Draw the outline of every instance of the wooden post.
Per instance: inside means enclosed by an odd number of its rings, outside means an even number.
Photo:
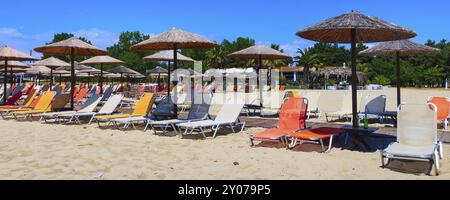
[[[356,45],[356,37],[357,37],[356,33],[356,29],[351,29],[351,53],[352,81],[352,107],[353,127],[357,127],[358,122],[357,121],[358,110],[357,105],[357,93],[358,79],[356,69],[356,58],[357,54]]]
[[[397,84],[397,106],[400,106],[401,102],[401,86],[400,69],[400,52],[397,51],[396,54],[396,76],[397,80],[395,81],[397,81],[396,86]]]

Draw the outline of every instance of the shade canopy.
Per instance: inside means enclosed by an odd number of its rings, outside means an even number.
[[[69,74],[72,72],[65,70],[55,70],[51,73],[58,75],[65,74]]]
[[[358,127],[358,107],[357,92],[358,80],[356,68],[356,62],[357,52],[356,43],[372,42],[378,42],[409,39],[416,36],[416,33],[409,29],[398,26],[375,17],[370,17],[358,12],[354,11],[329,19],[317,24],[299,31],[295,34],[303,38],[315,41],[337,43],[351,43],[351,66],[352,74],[351,72],[352,81],[351,79],[352,91],[352,109],[353,127]]]
[[[359,55],[366,56],[396,56],[398,52],[400,56],[404,56],[421,55],[436,53],[440,51],[440,49],[435,48],[420,44],[413,42],[409,40],[398,40],[396,41],[391,41],[382,43],[373,47],[360,52]]]
[[[8,73],[12,73],[14,74],[19,73],[23,73],[27,71],[27,69],[19,67],[13,67],[11,70],[8,66]],[[1,74],[4,74],[4,72],[2,71],[0,71]]]
[[[143,58],[144,60],[159,61],[174,61],[174,51],[172,50],[167,50],[163,51],[160,51],[154,54],[147,56]],[[177,52],[177,61],[182,62],[194,62],[194,60],[193,59],[183,55],[181,53]]]
[[[156,67],[152,69],[148,69],[146,72],[146,73],[151,74],[167,74],[168,72],[168,70],[163,68],[159,66],[157,67]]]
[[[48,73],[50,73],[51,69],[45,66],[40,66],[32,65],[25,73],[27,74],[34,75]]]
[[[101,72],[101,70],[88,66],[87,65],[85,69],[78,70],[79,73],[83,73],[94,74],[100,74]]]
[[[124,62],[115,58],[106,55],[104,56],[97,56],[93,57],[81,62],[80,64],[89,65],[103,64],[116,65],[124,64]]]
[[[104,75],[104,77],[109,78],[119,78],[122,76],[120,74],[112,73],[108,73]]]
[[[74,70],[84,70],[91,69],[91,67],[89,66],[83,65],[78,62],[75,61],[74,64]],[[55,68],[58,70],[65,70],[69,71],[71,70],[71,66],[67,66],[65,67],[61,67]]]
[[[288,59],[292,58],[290,56],[272,48],[264,45],[256,45],[230,54],[230,56],[239,58],[254,59],[262,59],[266,60],[279,59]]]
[[[219,47],[217,43],[210,41],[195,34],[178,29],[175,28],[167,32],[162,33],[158,36],[152,37],[131,47],[131,50],[141,51],[150,50],[173,50],[176,45],[176,49],[189,49]]]
[[[351,43],[351,30],[356,28],[356,42],[377,42],[397,40],[408,39],[416,36],[416,33],[409,29],[401,27],[383,20],[376,17],[368,16],[356,11],[351,12],[329,19],[317,24],[299,31],[295,34],[303,38],[315,41],[337,43]]]
[[[109,70],[106,70],[111,73],[122,74],[134,74],[139,73],[131,69],[124,66],[119,66],[114,68],[113,68]]]
[[[0,60],[9,59],[7,60],[25,61],[29,61],[38,60],[38,59],[28,55],[18,50],[12,48],[8,46],[3,46],[1,47],[0,48]]]
[[[34,50],[45,54],[64,55],[69,55],[73,53],[76,55],[81,56],[90,56],[105,55],[108,53],[107,52],[103,50],[85,42],[79,39],[74,38],[70,38],[70,39],[65,40],[46,45],[42,47],[35,48]]]
[[[42,66],[46,66],[51,68],[64,67],[68,67],[72,66],[68,63],[57,58],[53,57],[49,57],[49,58],[42,60],[32,64],[33,65]]]
[[[29,68],[29,66],[21,62],[17,61],[8,61],[8,68],[11,67],[19,68],[26,69],[24,68]],[[5,61],[0,61],[0,68],[4,68],[5,66]]]

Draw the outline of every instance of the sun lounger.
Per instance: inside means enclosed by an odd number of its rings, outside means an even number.
[[[37,92],[34,88],[23,102],[23,105],[19,106],[0,106],[0,112],[2,112],[6,110],[22,109],[26,108],[30,108],[32,103],[35,98],[37,94]]]
[[[109,98],[108,100],[98,112],[78,112],[74,114],[60,115],[57,117],[60,119],[65,119],[67,123],[71,123],[75,121],[76,122],[80,124],[82,123],[80,119],[82,117],[91,117],[89,121],[89,124],[91,124],[93,120],[96,116],[107,115],[113,114],[115,110],[116,110],[120,103],[123,97],[123,95],[119,94],[118,95],[114,95]]]
[[[281,108],[280,115],[278,123],[277,128],[269,129],[259,133],[248,135],[253,147],[254,145],[254,141],[271,141],[280,142],[287,147],[287,143],[285,140],[285,136],[296,131],[301,130],[306,128],[307,110],[308,104],[308,100],[304,98],[288,98]]]
[[[10,97],[6,102],[5,105],[7,106],[11,106],[16,105],[17,101],[18,102],[22,95],[22,92],[20,91]]]
[[[176,125],[182,123],[192,122],[197,121],[204,120],[208,118],[208,113],[210,105],[208,104],[196,104],[192,105],[189,111],[187,118],[183,119],[177,119],[158,121],[148,120],[147,124],[144,130],[145,132],[149,126],[154,130],[155,134],[156,134],[158,130],[160,130],[164,133],[166,133],[169,128],[171,128],[176,131],[177,131]]]
[[[378,96],[369,101],[368,102],[365,107],[365,111],[364,112],[358,113],[358,117],[360,120],[364,119],[364,118],[366,114],[369,119],[372,118],[376,118],[380,120],[380,121],[383,120],[384,114],[386,111],[386,97],[385,95],[382,95]],[[365,98],[370,98],[370,95],[369,95]]]
[[[84,113],[90,113],[94,112],[102,97],[101,95],[94,95],[86,101],[81,107],[80,110],[76,111],[72,111],[56,112],[45,113],[41,115],[41,122],[43,119],[45,123],[46,122],[51,119],[53,119],[56,121],[60,120],[59,119],[59,116],[64,115],[72,115]]]
[[[382,167],[388,166],[393,159],[420,161],[429,162],[434,165],[436,175],[439,175],[439,162],[443,155],[442,143],[438,141],[437,134],[437,106],[433,104],[422,104],[420,105],[400,105],[398,111],[397,134],[397,141],[393,143],[387,148],[381,152]]]
[[[340,108],[338,111],[330,112],[325,113],[327,123],[328,122],[334,119],[351,119],[352,111],[352,103],[351,105],[352,99],[352,95],[350,94],[345,94],[341,103]]]
[[[305,130],[303,130],[297,131],[286,136],[286,141],[291,143],[290,144],[290,148],[294,148],[297,144],[305,143],[309,143],[320,144],[322,149],[322,152],[328,152],[331,150],[333,143],[333,139],[334,137],[345,133],[345,129],[337,128],[322,127],[320,128]],[[328,139],[329,141],[328,146],[326,149],[324,145],[324,140],[325,140]]]
[[[144,95],[139,101],[132,114],[120,114],[106,115],[98,116],[94,117],[94,120],[100,125],[101,122],[109,122],[114,119],[128,118],[133,117],[143,117],[147,116],[153,106],[154,100],[154,94],[152,93],[145,93]]]
[[[231,104],[227,103],[222,106],[222,108],[214,120],[205,120],[178,124],[177,127],[186,131],[182,134],[185,135],[189,132],[189,133],[193,133],[195,131],[200,131],[200,132],[206,140],[206,137],[204,129],[211,127],[214,133],[212,138],[215,138],[219,129],[223,126],[228,125],[230,126],[233,132],[235,132],[234,127],[239,125],[243,125],[241,129],[242,132],[245,126],[245,122],[240,122],[239,117],[240,113],[244,106],[244,103],[235,103]]]
[[[49,92],[45,92],[36,105],[34,109],[25,111],[16,111],[12,112],[12,114],[15,119],[19,119],[19,117],[23,117],[24,120],[30,117],[34,114],[40,114],[45,112],[51,110],[51,107],[52,101],[55,96],[55,92],[53,91],[47,91]]]
[[[444,129],[448,129],[449,124],[450,110],[450,99],[445,97],[430,97],[428,103],[431,103],[437,106],[437,120],[443,123],[444,127]]]

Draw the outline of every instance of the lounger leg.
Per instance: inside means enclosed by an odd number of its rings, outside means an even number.
[[[237,133],[236,132],[234,129],[234,127],[232,123],[228,124],[230,125],[230,129],[231,128],[233,133]]]
[[[438,152],[435,152],[433,156],[433,160],[435,168],[435,173],[437,177],[440,173],[440,167],[439,160],[438,155],[439,157]]]
[[[201,134],[203,135],[204,139],[208,139],[207,138],[202,127],[200,127]],[[215,138],[215,133],[213,137]]]
[[[91,124],[95,117],[95,115],[93,115],[90,120],[88,124],[91,125]]]
[[[240,124],[242,124],[241,131],[239,132],[243,132],[245,128],[245,124],[247,123],[243,122]]]
[[[329,145],[327,151],[325,152],[330,152],[332,147],[333,141],[333,137],[335,136],[331,136],[329,141]]]
[[[213,138],[216,138],[217,133],[219,129],[220,125],[217,125],[216,130],[215,128]],[[233,131],[234,131],[234,130],[232,127]]]
[[[148,119],[147,122],[145,126],[144,131],[145,133],[147,131],[149,124],[150,126],[150,122]]]
[[[439,153],[440,159],[443,159],[444,155],[443,152],[443,148],[442,143],[440,140],[438,143],[439,147],[437,148],[439,149]]]
[[[325,152],[325,147],[324,146],[323,139],[321,139],[319,140],[322,150],[322,152]]]

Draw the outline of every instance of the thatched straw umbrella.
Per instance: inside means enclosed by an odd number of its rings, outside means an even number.
[[[395,41],[386,42],[360,52],[359,55],[366,56],[390,56],[396,58],[396,70],[397,102],[398,107],[401,103],[401,90],[400,67],[400,56],[405,56],[420,55],[431,54],[436,53],[440,51],[440,49],[435,48],[413,42],[409,40],[399,40]]]
[[[94,65],[100,65],[100,74],[99,72],[100,81],[99,79],[100,85],[100,94],[103,94],[103,77],[104,73],[103,66],[106,65],[116,65],[125,64],[123,61],[113,58],[109,56],[98,56],[91,58],[81,62],[81,64]]]
[[[87,78],[87,82],[88,88],[90,85],[90,79],[91,75],[95,76],[102,73],[102,71],[98,69],[97,69],[89,66],[85,66],[85,68],[84,69],[78,70],[77,76],[80,77],[87,77],[88,79]]]
[[[258,81],[259,79],[260,69],[263,67],[262,60],[268,60],[287,59],[291,59],[291,57],[290,56],[265,45],[256,45],[233,53],[228,56],[249,59],[255,59],[257,62],[257,69]],[[260,98],[260,104],[261,108],[263,106],[262,93],[262,87],[260,84],[259,88]]]
[[[167,32],[162,33],[156,37],[152,37],[138,44],[132,46],[131,50],[141,51],[156,50],[173,50],[173,67],[176,71],[178,64],[178,55],[177,53],[178,49],[188,49],[209,48],[216,47],[220,46],[216,43],[203,38],[195,34],[191,33],[175,28]],[[177,118],[177,108],[175,105],[174,111],[175,115],[174,117]],[[172,69],[168,68],[168,74],[170,74]],[[168,81],[168,85],[170,86],[170,75]],[[170,89],[168,92],[168,96],[170,96]]]
[[[104,51],[94,46],[75,38],[71,38],[66,40],[58,42],[41,47],[35,48],[35,51],[40,52],[45,54],[58,55],[70,55],[71,61],[71,90],[70,94],[71,98],[71,109],[75,108],[74,107],[74,88],[76,83],[75,68],[75,55],[82,56],[93,56],[104,55],[108,54]]]
[[[132,74],[136,74],[136,71],[133,70],[124,66],[120,66],[116,67],[112,69],[108,70],[109,73],[120,74],[121,87],[122,86],[123,88],[123,75],[125,74],[129,79],[129,75]]]
[[[367,16],[358,12],[352,12],[341,15],[304,29],[297,32],[296,35],[306,39],[322,42],[343,43],[351,43],[352,79],[352,101],[353,125],[355,128],[357,125],[357,89],[358,81],[356,69],[356,58],[357,56],[356,43],[377,42],[397,40],[408,39],[416,36],[416,33],[410,30],[390,23],[375,17]]]
[[[31,67],[24,73],[26,74],[33,75],[37,76],[35,78],[35,82],[37,78],[37,82],[38,80],[37,84],[40,85],[40,79],[42,74],[45,74],[50,73],[51,69],[45,66],[35,66],[31,65]]]
[[[21,72],[25,72],[29,67],[29,66],[21,62],[17,61],[12,61],[8,62],[8,63],[10,74],[10,85],[12,86],[14,83],[14,74],[21,73]],[[2,67],[6,67],[6,61],[0,61],[0,68]]]
[[[1,47],[0,48],[0,60],[4,60],[4,94],[6,94],[7,88],[7,83],[8,65],[8,61],[28,61],[39,60],[35,58],[17,50],[12,48],[8,46],[3,46]],[[7,95],[3,95],[3,103],[6,103],[7,99]]]
[[[33,65],[41,66],[45,66],[50,68],[50,88],[52,88],[53,82],[53,70],[58,67],[70,67],[70,64],[59,59],[54,57],[49,57],[49,58],[42,60],[32,64]]]
[[[168,67],[169,71],[171,67],[171,62],[174,61],[174,51],[172,50],[166,50],[164,51],[160,51],[156,53],[149,56],[147,56],[143,58],[144,60],[157,61],[167,61],[168,63]],[[194,61],[193,59],[183,55],[182,54],[177,52],[177,61],[180,62],[189,62],[193,63]],[[155,71],[151,73],[153,74],[158,74],[158,87],[160,87],[160,74],[168,73],[168,71],[164,69],[166,71],[164,72],[158,73],[158,71]],[[161,69],[163,68],[158,67]]]

